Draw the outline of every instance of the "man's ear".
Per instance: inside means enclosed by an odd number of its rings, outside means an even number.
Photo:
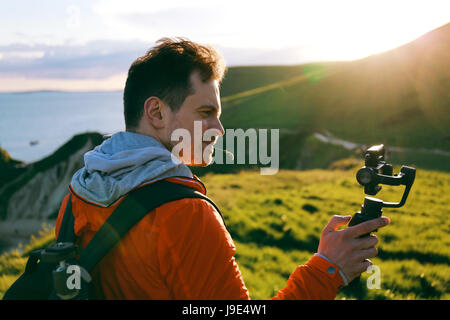
[[[152,97],[147,98],[147,99],[144,103],[144,115],[146,119],[154,128],[159,129],[164,128],[165,124],[163,117],[164,113],[165,115],[165,110],[162,109],[166,108],[166,107],[162,100],[157,97],[152,96]]]

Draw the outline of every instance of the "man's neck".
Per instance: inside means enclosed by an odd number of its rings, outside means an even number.
[[[128,129],[125,131],[138,134],[145,135],[151,137],[157,141],[162,145],[169,151],[171,151],[171,146],[169,146],[160,139],[157,134],[153,133],[145,132],[143,130],[137,129]]]

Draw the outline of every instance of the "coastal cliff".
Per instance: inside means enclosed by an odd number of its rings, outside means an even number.
[[[53,225],[63,198],[68,192],[68,187],[74,173],[84,166],[83,155],[103,141],[103,136],[98,133],[84,133],[75,136],[51,155],[39,161],[28,164],[10,158],[7,152],[2,150],[0,169],[0,237],[6,245],[11,244],[17,244],[18,239],[26,238],[40,230],[43,224]]]

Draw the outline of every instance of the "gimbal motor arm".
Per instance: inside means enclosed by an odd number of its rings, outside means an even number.
[[[402,197],[401,201],[397,203],[395,202],[383,202],[382,207],[396,208],[400,207],[404,205],[409,194],[409,192],[414,182],[415,178],[416,169],[411,167],[406,166],[402,166],[400,173],[393,176],[386,175],[378,173],[376,169],[366,166],[357,171],[356,178],[359,183],[365,187],[365,189],[373,190],[376,192],[365,192],[369,194],[377,193],[382,188],[377,184],[382,184],[394,186],[405,185],[405,190]]]

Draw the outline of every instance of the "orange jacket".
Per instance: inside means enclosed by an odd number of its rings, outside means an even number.
[[[121,240],[100,262],[93,270],[92,275],[96,289],[100,287],[105,299],[205,299],[224,300],[251,299],[234,257],[236,249],[232,239],[225,227],[219,214],[209,202],[201,199],[181,199],[163,205],[150,212],[127,233]],[[277,296],[271,299],[334,299],[339,288],[343,283],[336,266],[317,256],[313,256],[305,265],[297,267],[288,279],[286,288],[278,291]],[[78,195],[70,188],[72,195],[72,208],[75,219],[75,232],[79,239],[79,245],[85,247],[113,211],[126,196],[124,195],[109,207],[102,207],[89,202]],[[206,190],[203,184],[197,179],[183,178],[167,178],[167,180],[189,186],[204,194]],[[63,214],[69,198],[69,193],[63,200],[56,223],[56,235],[58,234]],[[330,267],[334,267],[335,272],[328,273]]]

